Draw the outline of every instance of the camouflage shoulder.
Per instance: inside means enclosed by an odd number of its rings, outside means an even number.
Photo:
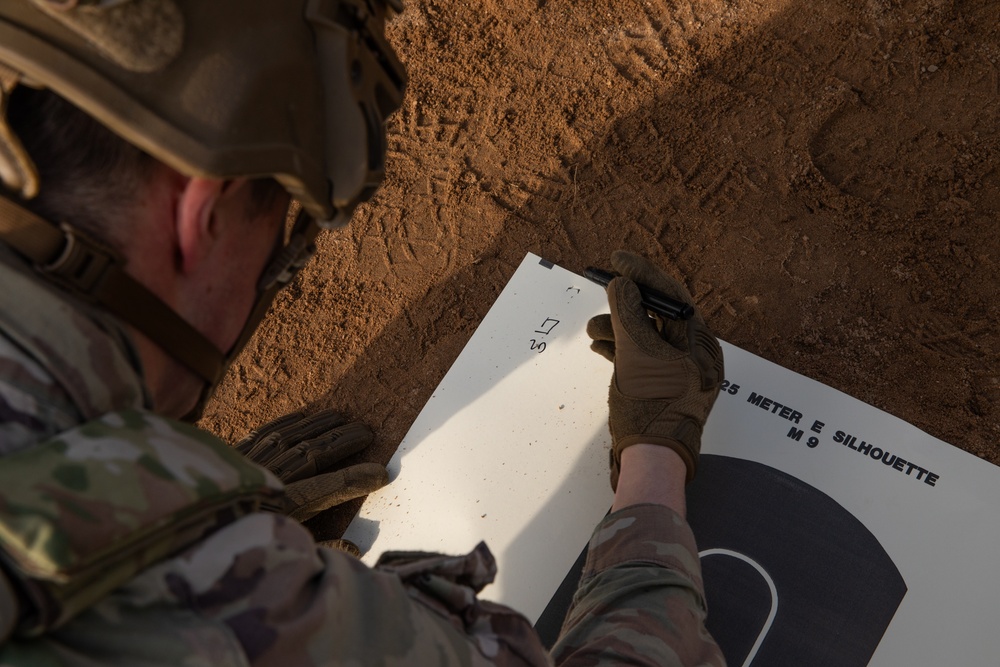
[[[0,245],[0,282],[5,286],[0,292],[0,332],[18,350],[21,357],[33,360],[45,374],[46,391],[35,396],[43,402],[53,400],[67,402],[80,417],[78,421],[94,419],[110,411],[126,408],[141,408],[149,404],[136,351],[120,325],[110,317],[68,297],[33,274]]]
[[[0,457],[28,447],[73,426],[83,420],[68,396],[40,364],[5,336],[0,329]]]
[[[271,474],[249,462],[222,441],[194,427],[137,409],[109,414],[65,432],[41,444],[5,458],[0,469],[0,547],[13,572],[30,593],[36,616],[35,627],[21,631],[38,631],[60,625],[147,566],[180,550],[239,516],[256,511],[261,504],[281,493],[281,484]]]

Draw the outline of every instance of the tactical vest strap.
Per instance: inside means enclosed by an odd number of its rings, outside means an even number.
[[[211,385],[217,383],[225,369],[224,362],[225,356],[202,334],[124,270],[124,261],[115,250],[68,224],[57,226],[46,221],[12,200],[0,195],[0,240],[31,261],[40,274],[82,300],[102,306],[106,311],[140,331]]]
[[[278,480],[211,435],[192,426],[140,411],[113,412],[34,447],[4,458],[0,467],[0,562],[21,599],[17,633],[31,637],[61,625],[148,566],[186,548],[217,529],[274,501],[283,488]],[[6,613],[0,581],[0,622]]]

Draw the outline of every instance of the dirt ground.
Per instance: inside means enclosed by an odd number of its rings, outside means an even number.
[[[233,441],[267,419],[298,408],[336,407],[372,425],[378,440],[365,458],[385,462],[528,250],[573,270],[607,263],[611,250],[625,248],[645,253],[684,279],[709,322],[722,339],[868,402],[982,458],[1000,464],[1000,353],[996,274],[1000,248],[1000,130],[1000,3],[993,0],[600,0],[408,0],[406,12],[392,22],[389,33],[410,73],[410,85],[402,109],[389,121],[390,149],[387,180],[372,202],[360,208],[349,228],[322,239],[319,256],[277,304],[210,406],[202,424]],[[347,511],[327,513],[310,524],[320,538],[339,535],[357,502]]]

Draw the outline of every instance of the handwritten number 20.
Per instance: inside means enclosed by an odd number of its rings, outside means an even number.
[[[531,339],[531,350],[537,350],[538,353],[542,353],[546,347],[546,342],[537,342],[536,339]]]

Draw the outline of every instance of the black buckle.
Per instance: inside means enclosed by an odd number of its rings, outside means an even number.
[[[263,273],[258,283],[258,291],[265,292],[275,287],[282,287],[288,284],[315,253],[316,247],[301,234],[295,234],[270,263]]]
[[[60,227],[65,239],[65,244],[57,257],[46,264],[38,264],[37,268],[60,282],[69,286],[76,292],[89,296],[111,268],[119,263],[119,258],[116,252],[63,222]]]
[[[279,289],[288,284],[316,253],[315,239],[323,227],[302,208],[298,213],[292,226],[288,241],[276,249],[261,275],[257,286],[258,292],[263,293],[276,287]]]

